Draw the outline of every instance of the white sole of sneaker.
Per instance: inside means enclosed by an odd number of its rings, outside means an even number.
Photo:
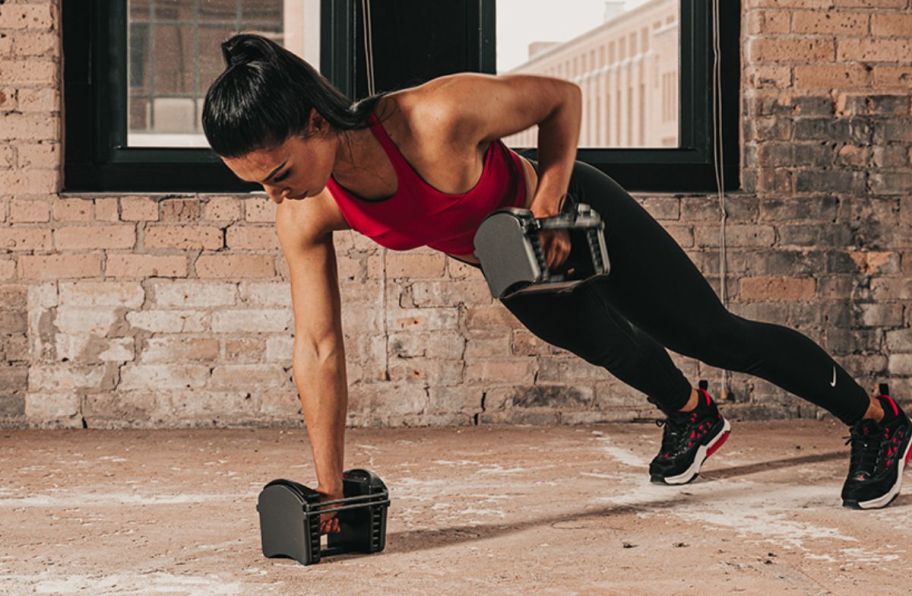
[[[909,458],[910,449],[912,449],[912,440],[908,440],[905,451],[899,460],[898,467],[897,480],[888,492],[877,498],[859,502],[855,505],[861,509],[874,509],[884,507],[890,503],[900,491],[902,483],[902,478],[905,466]]]
[[[724,418],[724,424],[722,430],[708,444],[698,448],[694,461],[686,471],[676,476],[668,476],[664,478],[664,483],[672,485],[685,484],[690,482],[699,472],[706,459],[715,452],[727,438],[730,432],[731,427],[728,420]]]

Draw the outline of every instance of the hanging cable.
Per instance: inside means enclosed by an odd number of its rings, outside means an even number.
[[[368,92],[368,97],[376,94],[375,86],[372,41],[372,26],[370,12],[370,0],[361,0],[363,31],[363,40],[365,59],[365,64]],[[386,258],[387,250],[380,246],[380,253],[382,272],[380,276],[381,305],[383,338],[385,343],[385,360],[384,364],[385,376],[384,380],[390,380],[389,359],[389,343],[388,339],[386,305],[387,298],[386,271]]]
[[[720,296],[723,307],[727,308],[727,289],[726,268],[727,254],[726,231],[727,213],[724,188],[723,148],[721,103],[722,105],[720,53],[720,27],[719,0],[712,0],[712,7],[713,69],[712,86],[714,171],[720,211]],[[720,384],[720,399],[723,399],[723,391],[727,397],[729,382],[729,370],[722,369]]]
[[[364,37],[364,46],[368,92],[368,96],[373,96],[375,92],[374,68],[372,46],[372,28],[370,10],[370,0],[361,0]]]

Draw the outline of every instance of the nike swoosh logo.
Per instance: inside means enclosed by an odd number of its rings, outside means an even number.
[[[834,365],[833,370],[833,378],[830,384],[831,384],[832,387],[835,387],[836,383],[836,370]]]

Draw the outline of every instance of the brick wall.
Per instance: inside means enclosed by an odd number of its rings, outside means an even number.
[[[59,16],[56,1],[0,2],[0,426],[142,427],[301,424],[300,408],[290,374],[291,317],[286,267],[275,241],[272,206],[260,196],[60,196],[61,142]],[[912,3],[908,0],[743,0],[743,192],[728,194],[728,291],[734,313],[793,326],[822,344],[866,386],[888,377],[902,399],[912,394],[912,159]],[[350,231],[335,235],[342,287],[352,425],[588,422],[656,415],[643,396],[580,359],[538,341],[490,296],[479,272],[427,250],[389,253]],[[718,290],[719,227],[716,195],[635,195],[678,240]],[[816,416],[823,412],[758,379],[735,373],[726,412],[745,417]],[[673,355],[688,376],[718,378],[719,370]]]

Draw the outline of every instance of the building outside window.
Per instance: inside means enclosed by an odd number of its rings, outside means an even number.
[[[677,90],[679,63],[679,0],[576,0],[570,12],[564,4],[543,0],[497,0],[497,73],[529,73],[565,78],[579,85],[583,92],[583,111],[579,146],[587,148],[611,148],[678,147]],[[508,145],[514,147],[535,147],[537,140],[537,126],[504,139]]]
[[[219,44],[239,32],[260,34],[271,39],[319,67],[319,0],[128,0],[128,147],[208,147],[201,125],[201,115],[206,89],[225,68]]]

